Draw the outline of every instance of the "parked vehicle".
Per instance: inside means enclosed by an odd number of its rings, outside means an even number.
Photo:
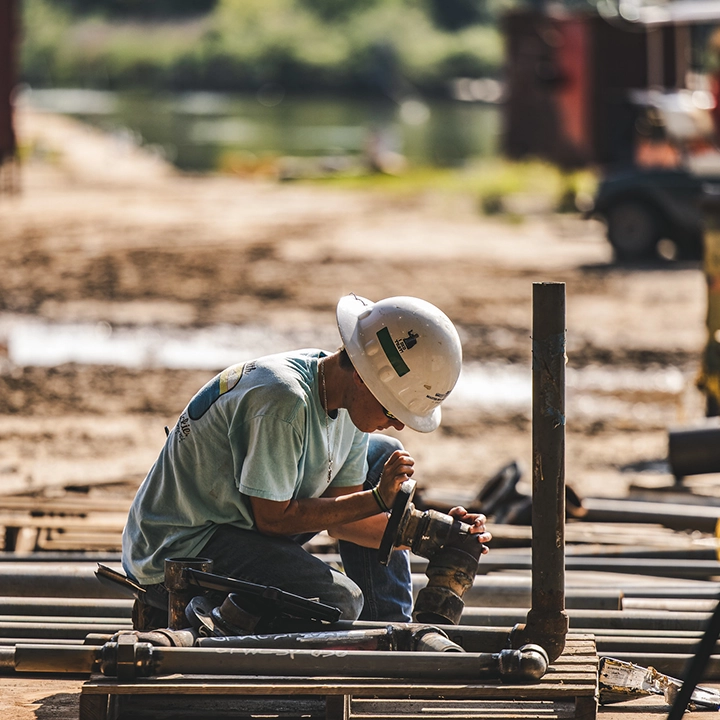
[[[673,244],[665,246],[663,254],[670,259],[686,259],[697,260],[702,258],[705,215],[711,204],[720,204],[720,177],[700,177],[684,169],[652,169],[630,168],[624,171],[609,175],[600,182],[592,210],[588,214],[602,219],[607,225],[607,237],[619,262],[630,262],[652,259],[658,256],[660,240],[668,240]]]

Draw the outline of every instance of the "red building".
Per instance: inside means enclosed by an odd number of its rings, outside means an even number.
[[[16,82],[16,56],[18,23],[17,10],[17,0],[0,0],[0,192],[16,190],[16,140],[13,123],[12,104],[12,95]]]

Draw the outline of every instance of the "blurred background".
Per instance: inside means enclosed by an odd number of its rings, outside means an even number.
[[[263,354],[307,347],[338,348],[335,304],[350,291],[374,300],[397,295],[417,295],[439,306],[455,322],[463,343],[463,370],[435,433],[402,432],[400,438],[417,461],[418,495],[444,509],[457,504],[489,513],[493,551],[480,567],[528,587],[531,531],[533,283],[561,282],[566,290],[565,436],[562,451],[567,521],[568,588],[581,589],[593,605],[614,587],[610,611],[660,609],[675,630],[677,609],[688,615],[714,608],[719,587],[720,465],[720,0],[7,0],[0,0],[0,562],[0,594],[96,598],[95,560],[118,564],[122,530],[134,495],[190,397],[222,368]],[[9,720],[32,718],[49,687],[40,681],[23,696],[0,692],[0,715]],[[28,638],[29,597],[12,606],[0,596],[0,620],[7,635],[11,611],[18,636]],[[64,704],[77,717],[72,695],[56,692],[45,706]],[[506,603],[490,583],[481,603]],[[68,640],[66,616],[54,636]],[[653,624],[652,642],[666,643]]]
[[[668,458],[668,430],[717,416],[720,396],[720,298],[718,104],[720,61],[720,3],[715,0],[262,0],[4,0],[0,5],[0,391],[0,449],[7,459],[0,472],[4,493],[44,493],[117,484],[122,504],[132,495],[181,409],[210,373],[258,354],[312,345],[337,346],[334,305],[348,291],[371,298],[412,293],[436,303],[458,324],[466,362],[441,430],[431,438],[402,437],[422,462],[427,482],[475,486],[508,460],[529,458],[531,283],[546,280],[566,282],[568,295],[568,474],[581,494],[623,494],[635,483],[677,487],[681,475]]]

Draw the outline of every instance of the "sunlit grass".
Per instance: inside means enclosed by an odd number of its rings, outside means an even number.
[[[479,161],[461,168],[411,167],[395,174],[371,173],[336,174],[308,182],[327,184],[340,188],[375,190],[400,194],[412,194],[430,191],[436,192],[470,194],[477,197],[480,210],[488,214],[507,212],[504,203],[513,196],[532,196],[542,200],[552,209],[564,211],[577,209],[574,203],[582,204],[583,198],[593,196],[598,179],[592,170],[564,171],[554,165],[540,161],[515,162],[499,158]]]

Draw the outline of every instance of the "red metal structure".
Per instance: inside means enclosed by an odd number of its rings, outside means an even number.
[[[512,158],[531,156],[543,157],[564,167],[605,166],[632,162],[634,125],[637,111],[630,102],[630,91],[647,88],[653,83],[666,88],[678,87],[679,63],[675,61],[677,27],[669,24],[658,29],[663,62],[649,64],[648,59],[653,50],[653,34],[631,24],[615,25],[595,13],[555,14],[539,11],[509,13],[504,20],[504,32],[507,42],[507,79],[508,101],[505,106],[505,151]],[[660,77],[650,77],[654,70]]]
[[[12,191],[16,189],[16,139],[13,122],[12,95],[16,81],[16,57],[18,20],[17,13],[17,0],[0,0],[0,194],[4,191]]]

